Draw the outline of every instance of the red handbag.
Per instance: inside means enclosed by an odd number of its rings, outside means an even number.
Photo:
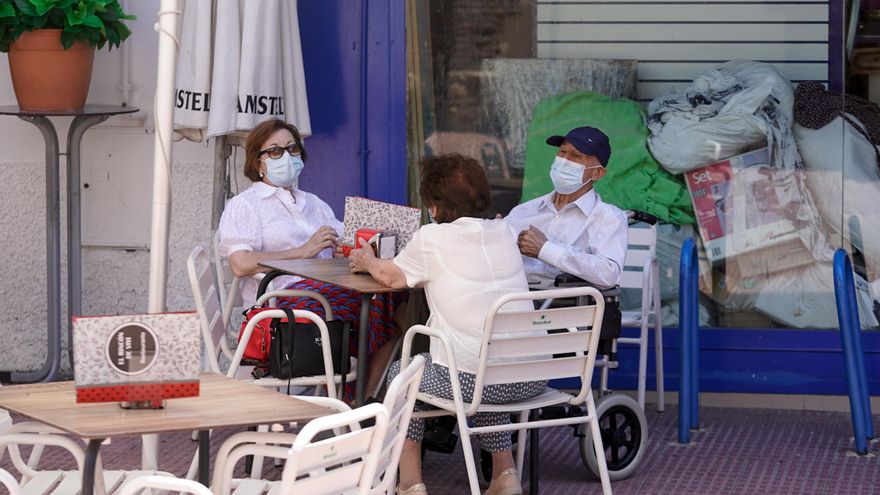
[[[249,365],[253,365],[268,364],[271,339],[271,330],[275,327],[282,323],[286,325],[288,318],[267,318],[258,321],[254,327],[249,340],[247,343],[242,359],[242,364]],[[245,319],[242,323],[238,339],[240,343],[247,325],[255,316],[263,311],[277,309],[277,308],[255,306],[243,312]],[[308,323],[311,321],[300,317],[295,320],[300,323]]]

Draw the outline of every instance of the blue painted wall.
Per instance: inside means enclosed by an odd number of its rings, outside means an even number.
[[[367,195],[371,198],[400,203],[406,202],[406,116],[405,13],[403,0],[373,0],[368,3],[366,97],[367,192],[361,186],[360,143],[362,101],[360,84],[364,75],[361,70],[362,1],[358,0],[308,0],[298,2],[298,7],[306,81],[313,135],[305,142],[310,157],[301,179],[301,187],[318,195],[330,204],[339,219],[343,214],[344,197],[348,195]]]

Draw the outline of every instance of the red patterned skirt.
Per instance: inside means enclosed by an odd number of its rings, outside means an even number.
[[[357,356],[357,346],[359,330],[360,307],[362,299],[360,293],[322,282],[309,279],[303,279],[285,288],[311,291],[320,293],[327,299],[334,313],[334,319],[352,322],[352,337],[350,343],[350,356]],[[377,295],[371,299],[369,319],[368,346],[368,353],[372,353],[395,336],[394,314],[402,293],[384,293]],[[312,311],[322,318],[326,318],[323,306],[314,299],[306,297],[282,298],[278,300],[278,306]]]

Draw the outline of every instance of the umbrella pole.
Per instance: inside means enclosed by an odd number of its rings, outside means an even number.
[[[168,262],[168,241],[171,197],[170,184],[172,157],[173,109],[180,10],[178,0],[162,0],[155,29],[159,34],[157,82],[154,104],[155,128],[153,190],[148,313],[158,313],[165,311]],[[144,470],[156,470],[158,466],[158,435],[145,435],[143,439],[142,456],[142,466]]]

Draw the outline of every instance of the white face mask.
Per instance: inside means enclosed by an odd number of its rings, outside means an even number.
[[[595,168],[600,168],[601,166],[586,167],[583,165],[570,161],[560,156],[556,156],[550,170],[550,177],[554,187],[555,191],[561,194],[571,194],[592,181],[592,177],[585,182],[582,182],[584,171]]]
[[[305,166],[300,156],[293,157],[285,151],[281,157],[276,159],[270,158],[266,159],[266,176],[275,186],[285,188],[291,186],[298,177]]]

